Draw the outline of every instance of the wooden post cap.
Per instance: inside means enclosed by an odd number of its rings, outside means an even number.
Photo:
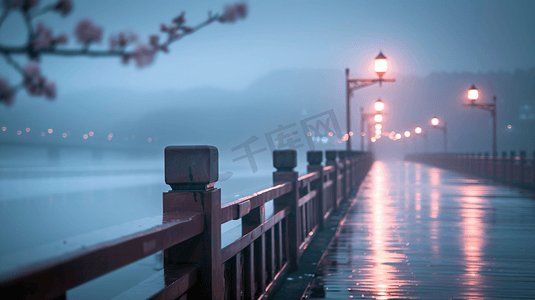
[[[335,150],[328,150],[330,151],[326,151],[326,160],[329,161],[336,161],[337,157],[337,151]]]
[[[308,151],[307,154],[307,160],[310,165],[321,165],[321,164],[323,160],[323,152],[321,151]]]
[[[510,151],[510,157],[512,158],[516,157],[516,152],[514,151]]]
[[[520,157],[525,158],[526,156],[526,152],[527,151],[524,150],[520,151],[520,155],[519,153]]]
[[[277,170],[279,172],[291,172],[297,165],[297,154],[296,150],[290,149],[288,150],[277,150],[273,151],[273,165]]]
[[[507,152],[506,151],[502,151],[502,156],[505,157],[507,156]]]
[[[218,179],[218,149],[213,146],[169,146],[165,148],[165,182],[174,190],[205,190],[213,186]]]

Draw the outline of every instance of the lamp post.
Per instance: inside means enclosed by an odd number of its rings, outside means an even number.
[[[448,152],[447,151],[447,124],[448,123],[444,122],[444,125],[439,125],[440,122],[438,118],[436,116],[431,119],[432,128],[439,129],[443,131],[444,139],[444,153]]]
[[[493,103],[476,103],[479,97],[479,91],[473,83],[468,91],[468,95],[469,103],[464,103],[463,106],[466,107],[476,107],[490,112],[493,119],[493,141],[492,150],[493,156],[497,156],[498,152],[497,153],[496,122],[496,112],[497,108],[496,103],[496,96],[493,96]]]
[[[427,152],[427,132],[424,132],[422,128],[419,126],[414,129],[416,130],[414,130],[417,136],[423,136],[424,140],[424,144],[425,152]]]
[[[364,151],[364,136],[366,135],[364,131],[364,125],[366,121],[372,118],[373,118],[374,122],[379,125],[382,121],[383,117],[382,116],[382,111],[384,110],[385,106],[384,102],[380,99],[379,99],[375,101],[374,105],[375,113],[365,113],[363,107],[360,107],[361,117],[361,151]],[[382,124],[380,128],[375,128],[376,130],[382,128]],[[371,129],[367,131],[371,132]],[[348,141],[348,146],[349,144],[349,139]]]
[[[385,73],[387,69],[387,60],[381,51],[375,59],[375,71],[379,78],[373,79],[350,79],[349,76],[350,69],[346,67],[346,94],[347,110],[346,108],[347,116],[347,132],[348,136],[346,149],[351,152],[351,136],[349,133],[351,132],[350,119],[350,99],[353,91],[360,89],[378,82],[381,87],[382,82],[394,82],[396,79],[385,79],[382,77]]]

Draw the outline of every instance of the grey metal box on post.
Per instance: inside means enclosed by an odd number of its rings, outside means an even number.
[[[168,248],[164,253],[164,265],[171,268],[175,265],[186,264],[198,264],[200,268],[199,280],[193,292],[196,299],[224,299],[224,282],[221,258],[221,224],[220,220],[221,198],[220,189],[213,187],[218,178],[218,148],[211,146],[170,146],[165,148],[165,181],[173,190],[163,193],[163,211],[196,211],[203,212],[205,220],[203,234],[177,245]]]

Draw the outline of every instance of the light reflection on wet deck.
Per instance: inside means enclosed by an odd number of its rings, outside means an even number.
[[[369,173],[358,194],[357,199],[339,228],[339,233],[330,244],[307,295],[308,298],[412,299],[535,299],[535,196],[518,190],[496,185],[491,182],[414,163],[398,162],[376,162]]]

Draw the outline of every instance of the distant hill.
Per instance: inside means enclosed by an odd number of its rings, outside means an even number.
[[[0,126],[7,126],[10,131],[0,132],[0,139],[40,139],[40,132],[53,127],[55,133],[69,132],[69,138],[63,139],[58,135],[44,137],[67,143],[127,143],[133,147],[155,147],[159,151],[167,144],[209,144],[218,146],[221,152],[238,156],[239,151],[232,153],[231,149],[253,136],[258,136],[259,140],[250,146],[254,149],[268,146],[265,134],[276,129],[279,125],[286,126],[296,122],[296,129],[303,140],[305,132],[300,126],[300,120],[333,109],[342,132],[346,130],[345,99],[345,73],[341,70],[325,70],[303,69],[274,71],[254,82],[246,89],[239,91],[226,90],[206,87],[182,91],[139,92],[115,89],[94,90],[62,95],[60,90],[58,99],[53,104],[41,99],[30,98],[20,92],[14,107],[0,107]],[[491,141],[491,119],[489,113],[481,110],[462,107],[468,89],[473,82],[480,90],[482,101],[490,101],[495,93],[498,100],[498,151],[527,150],[531,153],[535,148],[535,68],[527,70],[518,70],[513,73],[502,72],[486,73],[434,73],[424,77],[410,76],[399,76],[394,83],[385,83],[381,88],[377,85],[356,91],[352,98],[352,129],[358,133],[360,124],[359,106],[364,106],[367,111],[371,111],[373,102],[380,96],[386,103],[385,131],[402,131],[412,129],[418,125],[425,127],[434,115],[448,122],[449,148],[462,152],[479,152],[490,151]],[[442,133],[430,131],[430,151],[442,151]],[[326,144],[316,143],[318,149],[338,147],[342,149],[345,145],[336,143],[338,137],[334,136]],[[32,132],[17,137],[14,130],[30,127]],[[93,139],[83,140],[82,135],[91,130],[95,132]],[[112,141],[105,139],[110,132],[114,133]],[[305,142],[299,150],[308,151],[308,146]],[[355,142],[361,141],[357,133]]]

